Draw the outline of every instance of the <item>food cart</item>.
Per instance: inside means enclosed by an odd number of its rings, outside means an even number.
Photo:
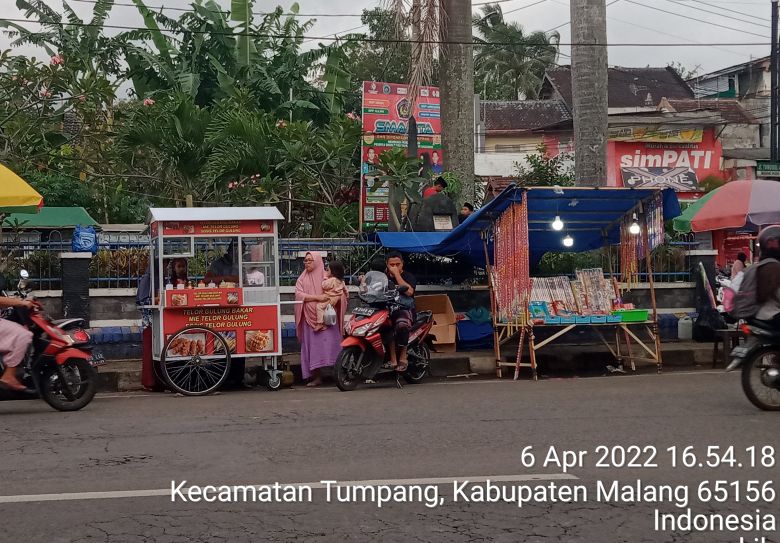
[[[174,391],[187,395],[206,395],[220,388],[230,373],[232,361],[250,358],[262,358],[269,390],[281,387],[282,373],[276,362],[282,351],[278,253],[278,221],[284,218],[275,207],[231,208],[151,208],[149,215],[151,287],[153,304],[149,308],[152,313],[153,357],[159,377]]]

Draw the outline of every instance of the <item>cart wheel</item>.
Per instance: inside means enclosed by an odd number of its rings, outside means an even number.
[[[173,391],[186,395],[195,396],[206,395],[216,390],[223,384],[229,373],[230,367],[230,354],[226,339],[209,328],[195,326],[184,328],[171,337],[166,344],[161,357],[161,372]]]
[[[282,384],[282,372],[278,370],[272,370],[267,372],[267,379],[266,386],[269,390],[273,391],[281,389]]]

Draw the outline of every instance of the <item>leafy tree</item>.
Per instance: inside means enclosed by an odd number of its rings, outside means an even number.
[[[553,157],[548,154],[546,146],[542,144],[537,147],[537,153],[526,156],[527,166],[520,163],[515,163],[515,168],[521,185],[528,186],[574,186],[574,171],[571,165],[572,155],[561,153]]]
[[[517,100],[527,98],[536,98],[541,88],[545,71],[557,61],[559,37],[557,33],[548,33],[537,31],[529,33],[518,23],[505,21],[500,4],[487,4],[481,7],[481,14],[475,14],[472,19],[477,41],[485,46],[478,47],[475,56],[475,90],[481,93],[484,99],[505,100]]]
[[[419,176],[419,159],[415,157],[408,157],[404,148],[392,148],[385,151],[378,156],[378,170],[369,174],[376,175],[382,184],[387,183],[389,188],[390,231],[402,231],[402,220],[401,205],[405,202],[410,205],[420,202],[419,186],[427,180]]]
[[[672,61],[667,64],[667,66],[673,69],[678,73],[681,78],[685,80],[689,80],[695,78],[699,73],[701,66],[702,65],[698,65],[693,68],[688,68],[682,63],[678,61]]]

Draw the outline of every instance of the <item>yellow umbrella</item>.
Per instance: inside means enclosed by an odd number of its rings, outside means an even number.
[[[38,213],[39,209],[43,206],[43,199],[41,195],[21,178],[5,166],[0,163],[0,214],[11,213]]]

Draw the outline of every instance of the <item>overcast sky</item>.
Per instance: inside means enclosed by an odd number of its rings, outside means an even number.
[[[770,0],[608,0],[608,41],[615,44],[626,43],[680,44],[759,43],[763,45],[740,46],[736,45],[677,47],[662,45],[650,47],[609,47],[609,64],[626,67],[663,66],[675,60],[690,69],[698,67],[700,74],[768,55]],[[529,31],[558,29],[563,44],[570,42],[568,0],[503,0],[501,5],[507,19],[521,23]],[[300,12],[306,14],[326,13],[359,15],[362,9],[376,7],[382,0],[299,0]],[[360,26],[359,16],[320,17],[309,35],[326,36]],[[135,7],[114,6],[109,24],[132,26],[143,26]],[[24,15],[16,8],[15,0],[0,0],[2,17],[20,18]],[[269,11],[279,4],[288,9],[292,2],[257,0],[254,8],[255,12]],[[164,5],[168,8],[182,8],[190,3],[186,0],[145,0],[148,6]],[[86,19],[91,15],[92,4],[71,0],[70,5]],[[560,64],[568,64],[569,47],[563,46]],[[0,48],[7,49],[10,40],[4,34],[0,39]],[[216,0],[228,10],[230,0]],[[49,0],[49,5],[61,7],[60,0]],[[475,12],[483,0],[473,0]],[[177,16],[181,12],[165,11],[169,16]],[[131,0],[116,0],[120,3],[132,4]]]

